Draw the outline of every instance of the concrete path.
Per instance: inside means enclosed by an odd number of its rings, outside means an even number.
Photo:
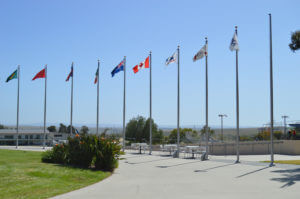
[[[267,199],[265,198],[279,199],[300,198],[300,166],[290,165],[282,165],[278,164],[274,167],[268,167],[268,164],[257,162],[263,160],[268,160],[270,156],[241,156],[242,164],[233,164],[235,156],[211,156],[209,161],[203,161],[192,159],[177,159],[157,154],[151,156],[147,155],[140,155],[127,153],[124,160],[121,160],[119,167],[112,176],[99,183],[62,195],[55,197],[57,199],[87,199],[92,198],[115,199],[164,199],[168,198],[173,199],[192,199],[196,198],[213,199],[224,199],[228,198],[233,199]],[[275,159],[300,159],[300,156],[280,156],[276,155]]]
[[[45,151],[53,148],[51,147],[45,147],[45,148],[44,150],[42,146],[18,146],[18,148],[15,147],[17,146],[0,146],[0,149],[18,150],[29,151]]]

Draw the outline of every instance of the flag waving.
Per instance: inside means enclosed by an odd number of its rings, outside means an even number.
[[[6,82],[8,82],[13,79],[17,79],[18,77],[18,70],[16,70],[7,78]]]
[[[98,67],[95,75],[94,85],[95,84],[98,82],[99,71],[99,69]]]
[[[36,74],[32,80],[34,80],[40,78],[45,78],[46,77],[45,68],[44,69],[40,71],[40,72]]]
[[[69,81],[70,77],[74,78],[73,77],[73,64],[72,64],[70,73],[69,74],[66,80],[67,81]]]
[[[176,51],[173,55],[167,58],[165,64],[168,65],[171,63],[178,61],[177,60],[177,53]]]
[[[207,56],[207,44],[205,44],[195,55],[193,58],[193,60],[194,62],[204,57],[205,56]]]
[[[136,73],[141,69],[144,68],[149,68],[149,56],[144,60],[146,61],[142,62],[134,67],[133,68],[133,72]]]
[[[230,46],[230,50],[232,51],[237,50],[238,52],[239,48],[238,42],[237,35],[235,32],[234,35],[231,41]]]
[[[111,73],[111,74],[113,78],[115,74],[121,71],[124,71],[125,59],[123,59],[113,70]]]

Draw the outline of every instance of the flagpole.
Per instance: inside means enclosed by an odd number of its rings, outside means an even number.
[[[125,119],[126,103],[126,56],[124,56],[124,86],[123,101],[123,153],[125,150]]]
[[[99,126],[99,73],[100,61],[98,58],[98,64],[97,75],[96,73],[97,77],[97,122],[96,120],[97,125],[96,129],[96,133],[98,136]]]
[[[19,94],[20,80],[19,82],[20,78],[20,65],[18,65],[18,74],[17,72],[18,77],[18,81],[17,96],[17,135],[16,144],[16,148],[18,148],[19,142],[19,137],[18,139],[19,135]]]
[[[72,74],[71,89],[71,105],[70,120],[70,136],[72,136],[73,132],[73,85],[74,71],[74,67],[73,69],[74,63],[72,62],[71,70]]]
[[[206,53],[206,57],[205,55],[206,61],[206,123],[205,127],[206,139],[206,154],[205,158],[207,161],[208,157],[209,150],[208,145],[209,141],[208,128],[208,53]],[[206,45],[208,45],[208,41],[207,37],[205,38],[206,42],[205,40]],[[207,49],[205,50],[207,51]]]
[[[178,61],[177,59],[178,71],[178,83],[177,87],[178,85],[177,92],[178,90],[177,95],[177,152],[176,157],[178,157],[179,159],[180,151],[180,123],[179,125],[180,121],[180,65],[179,63],[180,59],[179,61],[180,55],[179,57],[180,49],[179,51],[180,46],[178,44],[177,53],[177,57]]]
[[[46,145],[45,141],[46,127],[46,102],[47,86],[47,63],[45,66],[45,88],[44,103],[44,128],[43,143],[43,149],[45,149],[45,143]]]
[[[152,53],[150,50],[149,60],[150,58],[150,78],[149,76],[150,82],[149,81],[150,86],[150,90],[149,88],[150,94],[149,92],[150,100],[150,108],[149,106],[150,110],[150,146],[149,155],[153,154],[152,153]]]
[[[237,159],[235,163],[240,163],[239,158],[239,140],[240,136],[239,131],[239,85],[238,68],[238,51],[236,48],[236,126],[237,130],[236,143],[236,151]],[[237,36],[237,26],[235,26],[235,32]]]
[[[272,52],[272,17],[270,12],[269,16],[269,20],[270,36],[270,120],[271,118],[270,125],[270,132],[271,146],[270,150],[271,154],[271,160],[270,167],[274,166],[274,151],[273,134],[273,128],[274,124],[273,111],[273,69]]]

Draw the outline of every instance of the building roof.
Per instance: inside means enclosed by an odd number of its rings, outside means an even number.
[[[44,133],[43,129],[19,129],[19,134],[42,134]],[[0,129],[0,135],[16,134],[16,129]],[[50,133],[47,129],[46,132],[46,134],[49,134]]]

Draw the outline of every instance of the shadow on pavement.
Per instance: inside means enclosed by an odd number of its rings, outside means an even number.
[[[254,173],[264,170],[271,167],[268,166],[266,167],[252,171],[244,174],[236,177],[236,178],[240,178]]]
[[[155,167],[162,168],[166,168],[179,166],[188,164],[192,164],[201,162],[203,161],[192,161],[190,162],[177,164],[173,165],[165,166],[157,166]],[[173,157],[172,159],[174,159]]]
[[[229,163],[231,164],[226,164],[214,167],[208,168],[209,169],[198,170],[194,170],[194,172],[207,172],[209,170],[220,168],[228,166],[235,165],[235,163]]]
[[[152,160],[140,162],[130,162],[126,161],[125,163],[132,164],[140,164],[152,162],[161,161],[172,159],[174,158],[162,158],[164,159]]]
[[[271,172],[277,173],[281,173],[282,175],[282,177],[278,178],[272,178],[271,180],[280,182],[285,183],[281,188],[283,188],[288,187],[293,185],[298,181],[299,183],[300,179],[300,168],[296,168],[298,169],[279,170],[273,171]]]

